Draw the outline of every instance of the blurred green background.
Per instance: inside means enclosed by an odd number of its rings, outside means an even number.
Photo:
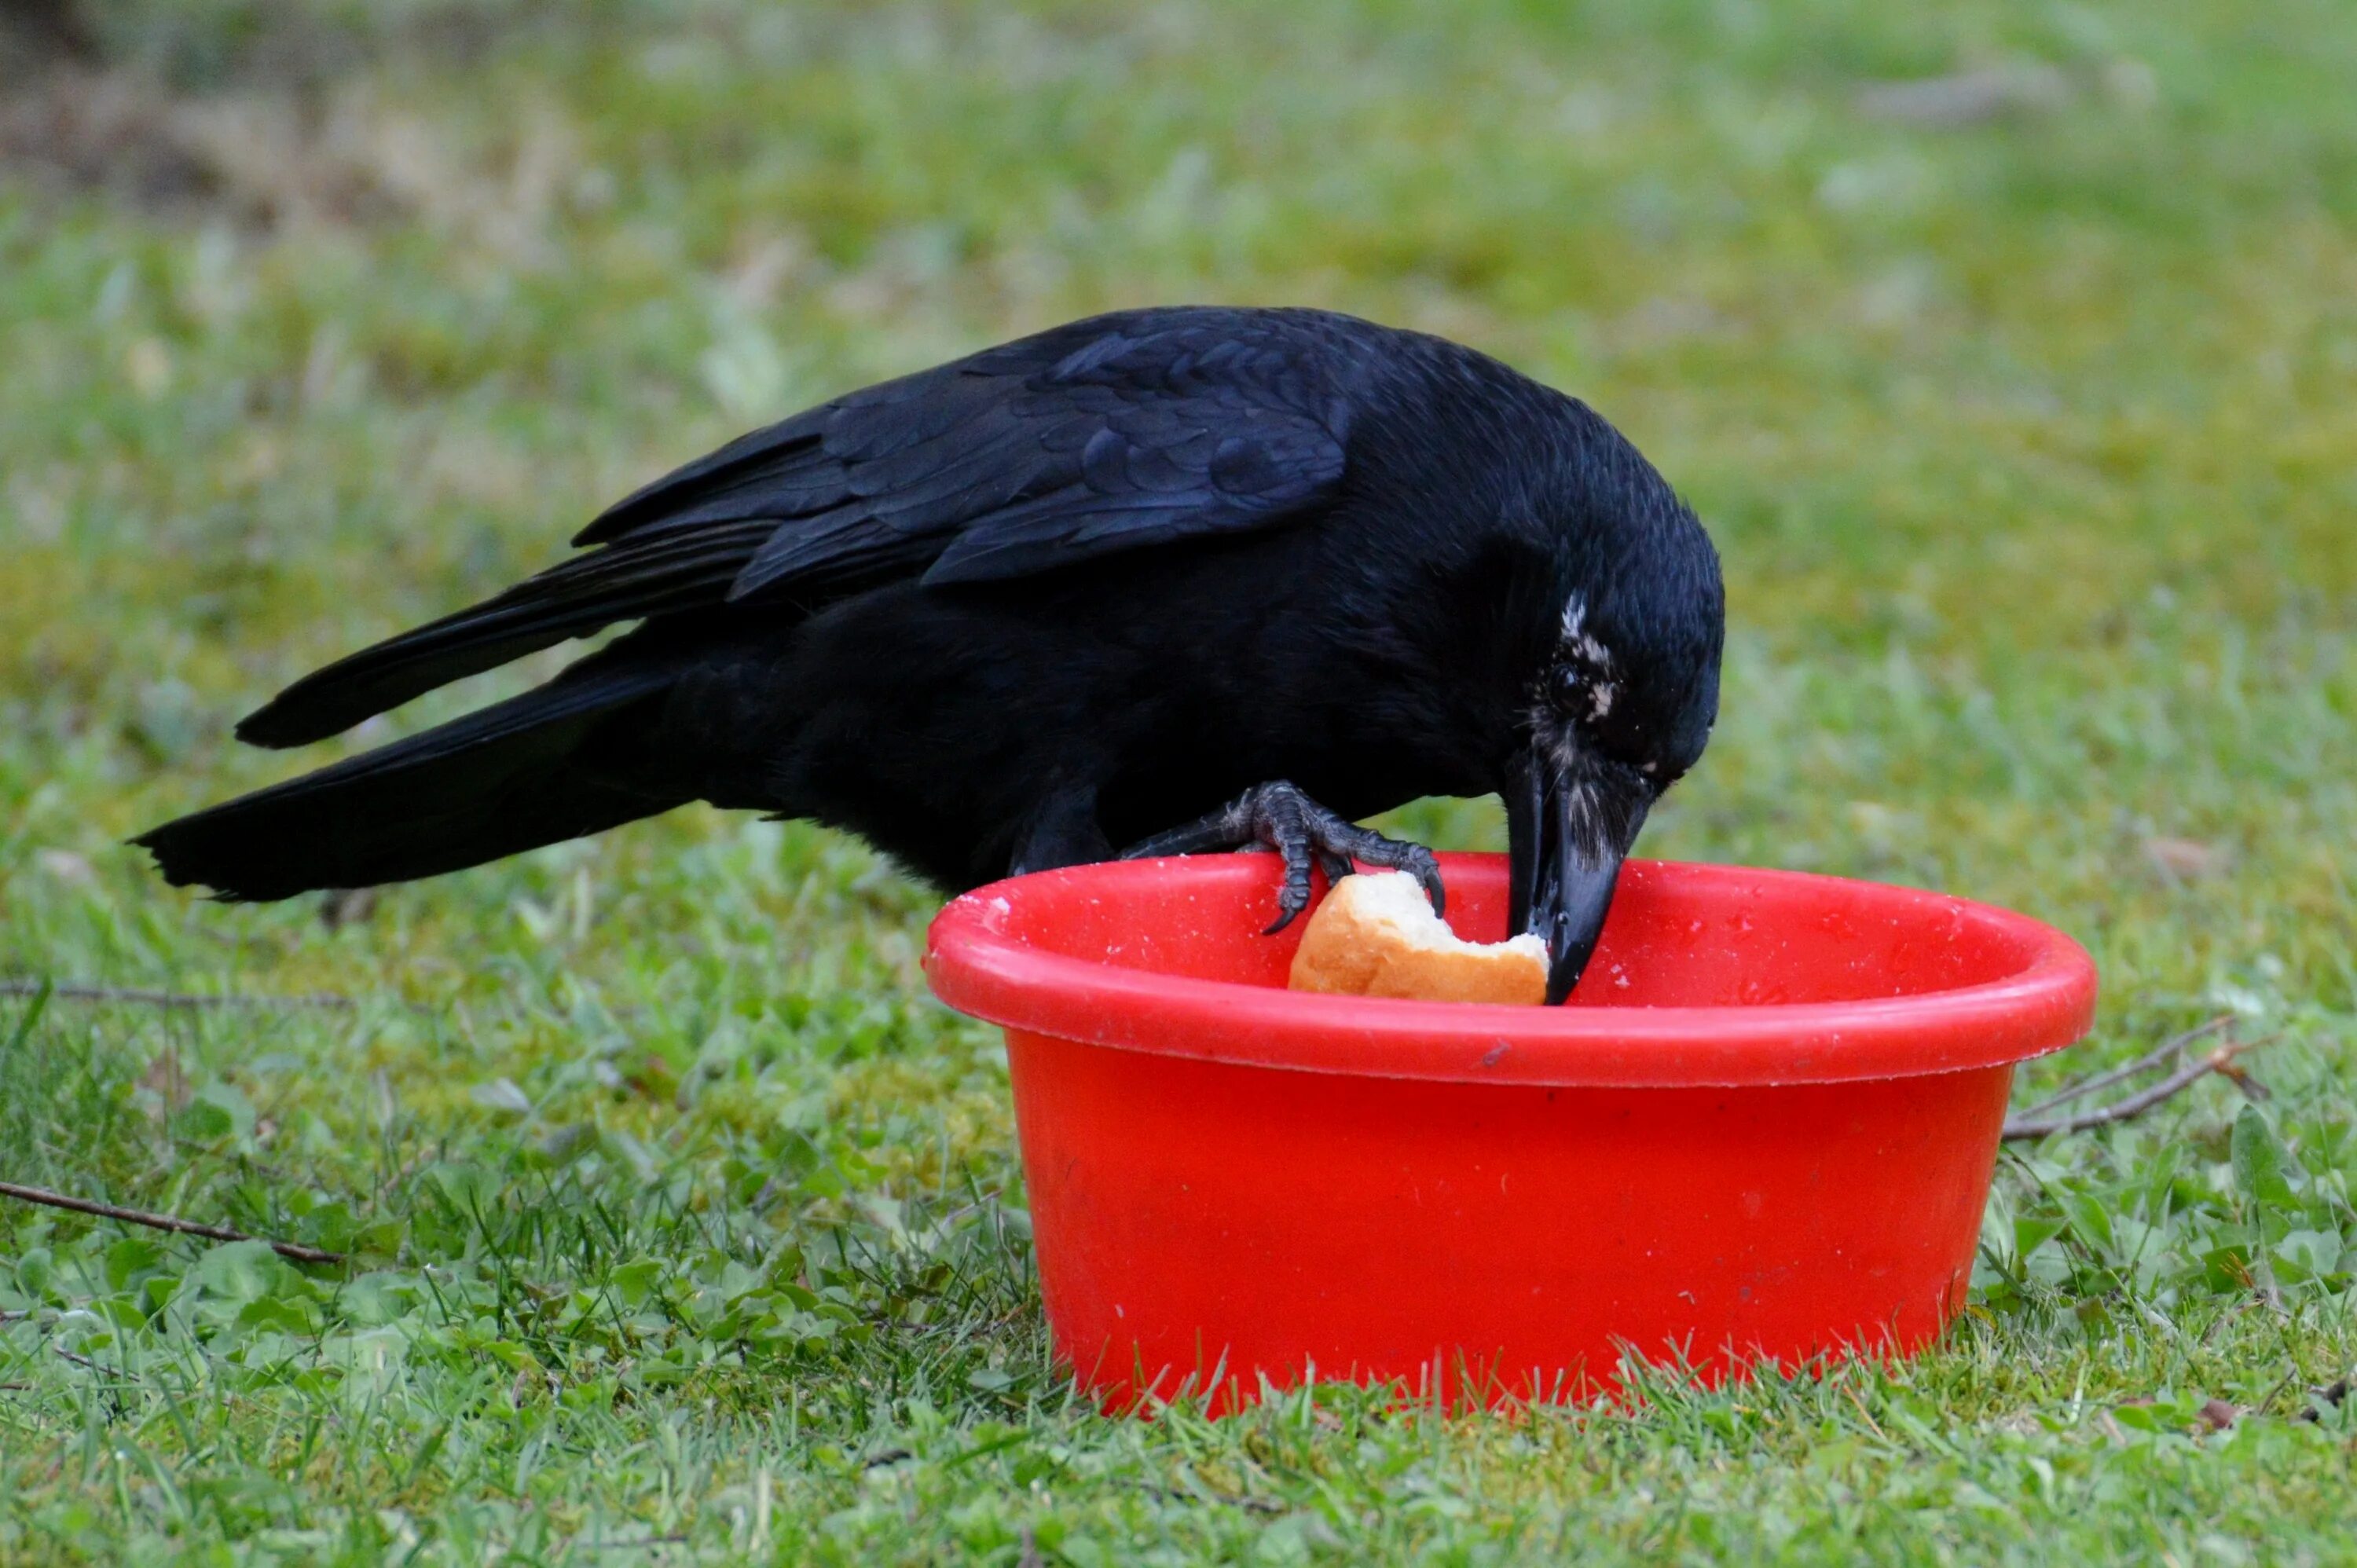
[[[33,1558],[789,1559],[1064,1561],[1717,1555],[2333,1557],[2348,1552],[2349,1415],[2310,1392],[2350,1371],[2357,710],[2357,15],[2322,0],[1957,4],[770,5],[747,0],[19,0],[0,23],[0,1176],[351,1251],[331,1270],[25,1208],[0,1213],[0,1553]],[[1922,1364],[1507,1423],[1401,1416],[1335,1390],[1232,1423],[1110,1423],[1070,1402],[1045,1355],[996,1042],[928,1001],[914,964],[933,898],[847,839],[697,811],[371,899],[227,909],[163,888],[122,838],[294,766],[228,741],[234,717],[312,665],[544,566],[602,502],[743,429],[834,393],[1096,309],[1179,300],[1323,305],[1461,338],[1595,403],[1669,474],[1720,542],[1732,618],[1724,714],[1709,757],[1653,818],[1648,853],[1838,871],[1993,898],[2062,924],[2096,952],[2106,987],[2098,1037],[2039,1085],[2219,1013],[2260,1037],[2264,1106],[2212,1081],[2143,1122],[2007,1156],[1974,1311]],[[336,1006],[193,1007],[36,993],[42,980],[213,995],[332,995]],[[1424,803],[1398,822],[1446,844],[1497,842],[1491,805]],[[462,709],[558,658],[375,721],[361,743]]]

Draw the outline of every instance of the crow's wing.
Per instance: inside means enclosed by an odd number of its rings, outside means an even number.
[[[808,605],[911,575],[935,585],[1024,576],[1143,546],[1268,527],[1302,515],[1335,495],[1344,471],[1353,371],[1382,353],[1380,328],[1325,313],[1201,308],[1132,312],[1085,320],[846,396],[739,439],[632,494],[600,516],[575,542],[597,547],[476,607],[355,654],[296,683],[238,727],[245,740],[285,746],[319,738],[457,678],[618,622],[770,594]]]
[[[864,576],[871,564],[897,576],[921,561],[928,584],[1017,577],[1144,544],[1267,526],[1330,494],[1342,474],[1351,408],[1338,382],[1349,361],[1335,341],[1355,325],[1304,313],[1181,310],[1138,313],[1084,321],[854,394],[748,436],[618,503],[576,542],[652,542],[761,518],[774,526],[732,582],[732,599],[809,577]],[[715,539],[724,553],[737,549],[734,535]]]

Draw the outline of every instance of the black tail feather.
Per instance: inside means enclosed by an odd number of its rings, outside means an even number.
[[[229,901],[266,901],[319,888],[368,886],[456,870],[660,812],[686,801],[624,785],[581,759],[584,746],[630,719],[628,710],[658,696],[673,678],[668,669],[605,666],[593,660],[533,691],[384,747],[161,825],[133,841],[149,850],[172,885],[204,885]]]
[[[259,746],[290,747],[323,739],[443,685],[613,624],[721,602],[744,565],[777,526],[772,520],[726,523],[675,536],[655,536],[565,562],[484,602],[345,657],[298,681],[237,725],[238,738]]]

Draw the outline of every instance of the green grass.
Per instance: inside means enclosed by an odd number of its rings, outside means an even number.
[[[102,124],[94,90],[8,78],[0,102],[81,113],[90,158],[0,151],[0,956],[9,974],[257,995],[338,993],[353,1007],[189,1010],[0,999],[0,1176],[353,1251],[338,1270],[17,1206],[0,1208],[0,1557],[11,1561],[1254,1561],[1718,1559],[2346,1561],[2357,1556],[2357,1414],[2307,1394],[2352,1369],[2357,1024],[2357,20],[2324,0],[2151,6],[1753,5],[784,7],[125,1],[99,8],[133,107]],[[2266,1035],[2264,1105],[2212,1080],[2139,1124],[2007,1155],[1969,1313],[1922,1360],[1705,1394],[1658,1381],[1636,1408],[1447,1420],[1326,1388],[1229,1420],[1108,1421],[1071,1397],[1046,1356],[999,1046],[929,1000],[915,965],[932,898],[849,840],[697,811],[387,895],[333,929],[314,905],[228,909],[165,890],[121,839],[293,765],[229,744],[231,720],[303,669],[541,566],[605,499],[746,426],[815,398],[1094,308],[1183,299],[1318,303],[1459,336],[1597,403],[1684,488],[1722,543],[1733,617],[1725,711],[1710,757],[1654,818],[1650,853],[1828,870],[1953,889],[2056,920],[2095,951],[2106,986],[2096,1037],[2022,1094],[2222,1010]],[[1991,66],[2050,68],[2066,94],[1953,129],[1889,123],[1857,106],[1861,84]],[[1404,814],[1442,842],[1494,843],[1494,812],[1474,804]],[[407,727],[506,688],[480,682],[399,716]],[[2260,1412],[2207,1432],[2205,1399]],[[110,177],[148,157],[178,183]]]

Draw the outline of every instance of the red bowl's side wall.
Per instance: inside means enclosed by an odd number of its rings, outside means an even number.
[[[1280,1387],[1317,1375],[1403,1383],[1455,1402],[1586,1395],[1612,1387],[1620,1346],[1717,1377],[1765,1355],[1791,1363],[1827,1350],[1915,1350],[1933,1337],[1964,1299],[2009,1089],[2011,1067],[1838,1084],[1682,1090],[1489,1085],[1312,1074],[1144,1054],[1008,1030],[1010,1067],[1046,1307],[1058,1349],[1088,1387],[1120,1405],[1221,1380],[1221,1405],[1249,1395],[1262,1374]]]

